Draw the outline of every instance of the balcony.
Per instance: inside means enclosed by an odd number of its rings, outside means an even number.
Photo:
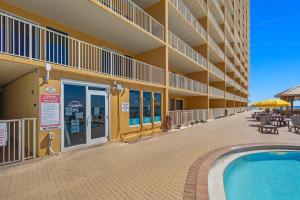
[[[213,61],[215,61],[215,63],[222,62],[224,62],[224,53],[223,51],[214,40],[214,39],[211,38],[211,36],[208,36],[209,40],[209,44],[211,48],[209,48],[209,49],[213,50],[209,52],[211,53],[210,55]]]
[[[226,78],[226,83],[232,87],[236,86],[235,85],[235,82],[232,78],[227,75],[225,76]]]
[[[66,26],[70,27],[83,32],[87,34],[127,49],[137,53],[143,52],[163,46],[164,42],[164,26],[148,14],[142,9],[130,0],[122,1],[124,0],[53,0],[49,1],[33,0],[7,0],[7,2],[18,6],[47,18],[51,19]]]
[[[224,33],[219,24],[213,15],[214,14],[209,13],[209,17],[210,21],[213,25],[212,27],[215,29],[212,29],[211,34],[217,42],[223,42],[224,40]]]
[[[207,60],[200,54],[184,42],[178,38],[175,34],[169,32],[169,61],[170,66],[172,66],[184,73],[190,73],[202,71],[207,70]]]
[[[191,94],[190,92],[197,93],[201,95],[207,95],[207,90],[208,86],[205,84],[198,81],[193,80],[183,76],[170,72],[169,73],[169,86],[175,89],[185,90],[189,92],[187,93],[185,94],[189,96],[193,96],[196,94]],[[181,91],[175,90],[170,91],[177,94]],[[180,92],[183,94],[179,94],[185,96],[184,92]]]
[[[190,45],[197,46],[206,43],[206,41],[207,33],[192,13],[183,2],[182,0],[169,0],[170,7],[169,12],[169,29],[175,34],[183,40]],[[180,28],[179,29],[178,24],[180,24]],[[184,31],[181,30],[186,30]]]
[[[107,75],[107,77],[116,77],[155,84],[164,85],[165,81],[164,82],[165,71],[162,69],[127,57],[102,48],[50,30],[40,26],[20,20],[20,19],[1,13],[0,14],[1,19],[0,30],[1,39],[0,44],[0,51],[2,54],[6,54],[36,61],[40,61],[59,65],[62,67],[92,72],[96,74],[100,74]]]
[[[225,98],[225,91],[211,86],[209,86],[209,93],[210,99],[216,99],[214,98],[218,99],[222,99]]]
[[[235,95],[229,92],[226,92],[226,99],[229,100],[235,100]]]
[[[210,81],[218,81],[222,80],[220,81],[224,80],[225,73],[213,64],[210,61],[209,64],[209,69],[213,76],[208,77],[210,78]]]
[[[227,57],[234,57],[235,54],[233,49],[229,42],[228,42],[227,38],[225,38],[226,50],[227,48],[226,54],[227,52]]]
[[[211,7],[210,5],[210,11],[213,12],[214,16],[216,16],[217,20],[219,23],[223,23],[224,21],[224,14],[222,10],[218,1],[216,0],[211,0],[210,3]]]
[[[205,17],[207,12],[207,5],[204,0],[183,0],[183,1],[185,4],[197,19],[199,19]]]
[[[169,111],[168,114],[170,116],[171,126],[172,128],[176,128],[182,126],[187,126],[192,124],[190,123],[193,123],[198,122],[198,123],[206,121],[208,118],[208,110],[206,109],[196,109],[194,110],[183,110]]]

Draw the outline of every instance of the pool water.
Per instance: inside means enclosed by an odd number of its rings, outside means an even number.
[[[300,200],[300,152],[296,152],[265,152],[246,155],[235,160],[227,166],[224,172],[224,187],[227,200]]]

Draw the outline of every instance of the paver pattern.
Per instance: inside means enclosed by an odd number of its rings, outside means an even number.
[[[113,143],[98,147],[67,152],[60,156],[41,159],[13,166],[0,167],[0,199],[10,200],[23,199],[36,199],[40,200],[47,199],[71,200],[80,199],[152,199],[182,199],[187,173],[190,167],[197,158],[214,149],[230,145],[252,143],[261,143],[280,144],[285,143],[300,144],[300,135],[288,132],[287,128],[279,128],[279,135],[260,134],[257,130],[256,123],[249,118],[250,112],[240,114],[221,119],[168,134],[129,144],[121,143]]]

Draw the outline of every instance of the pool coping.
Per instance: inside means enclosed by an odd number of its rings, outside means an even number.
[[[282,143],[282,144],[255,143],[253,144],[246,144],[234,145],[218,148],[211,151],[202,156],[195,160],[191,166],[188,171],[186,180],[184,188],[183,197],[184,200],[209,200],[208,183],[208,175],[209,171],[217,159],[235,153],[239,153],[248,151],[261,150],[283,149],[290,150],[300,150],[300,146],[293,144]]]

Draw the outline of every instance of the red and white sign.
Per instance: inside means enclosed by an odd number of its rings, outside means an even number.
[[[59,129],[60,127],[60,95],[56,94],[41,94],[40,97],[40,101],[41,105],[40,110],[40,115],[41,122],[40,129],[43,130],[48,130]]]
[[[5,123],[0,123],[0,146],[6,146],[7,138],[7,124]]]

